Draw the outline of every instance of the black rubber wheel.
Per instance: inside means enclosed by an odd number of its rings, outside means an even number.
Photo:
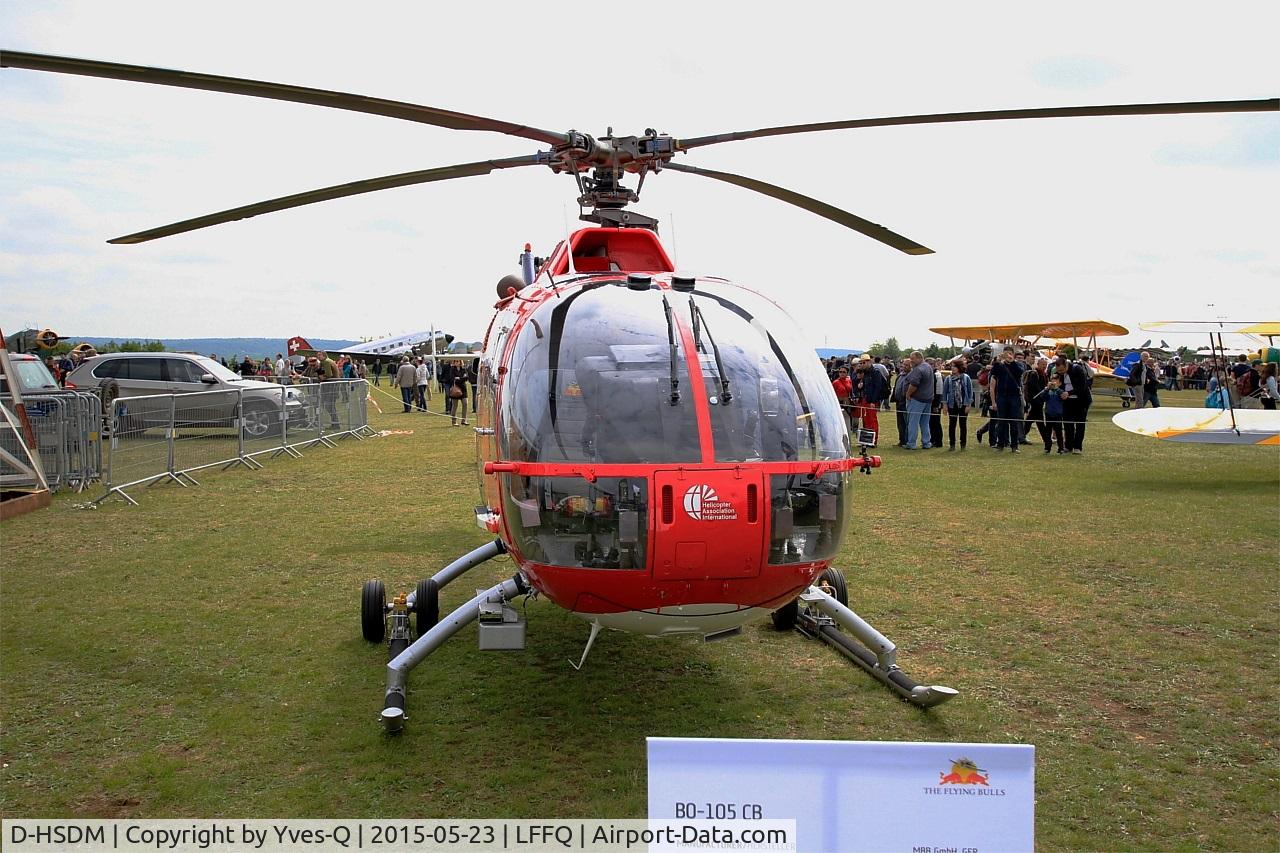
[[[798,607],[799,603],[798,599],[793,599],[788,603],[772,613],[771,614],[771,620],[774,627],[778,630],[789,630],[795,627],[798,617]]]
[[[815,584],[820,587],[829,586],[831,593],[841,605],[848,606],[848,595],[845,577],[837,568],[826,568],[819,576]]]
[[[417,632],[419,637],[424,635],[439,622],[439,589],[437,583],[432,579],[423,579],[418,582],[415,595],[415,605]]]
[[[111,430],[116,430],[117,434],[125,432],[124,423],[116,424],[113,420],[113,404],[120,394],[118,383],[113,379],[108,379],[98,386],[97,391],[102,407],[103,420]]]
[[[377,579],[373,579],[365,582],[362,592],[361,613],[362,632],[364,639],[374,643],[381,643],[385,637],[386,627],[386,609],[385,588],[383,582]]]
[[[265,438],[279,433],[278,409],[258,404],[250,404],[245,406],[241,416],[241,426],[244,439],[249,440]]]

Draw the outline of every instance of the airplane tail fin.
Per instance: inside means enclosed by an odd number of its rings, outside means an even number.
[[[1127,378],[1133,367],[1140,359],[1140,353],[1135,351],[1125,356],[1113,371],[1115,376],[1122,378]]]
[[[303,350],[313,351],[314,349],[305,338],[299,336],[295,336],[288,339],[287,344],[288,354],[291,356]]]

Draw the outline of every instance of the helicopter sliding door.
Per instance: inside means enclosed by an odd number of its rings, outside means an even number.
[[[767,505],[764,474],[749,469],[736,468],[705,470],[657,470],[654,481],[656,497],[653,573],[656,580],[730,579],[756,577],[760,574],[763,560],[763,506]]]

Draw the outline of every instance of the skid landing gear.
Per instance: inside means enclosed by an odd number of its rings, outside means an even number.
[[[520,649],[524,647],[524,623],[507,602],[515,596],[530,593],[529,588],[519,574],[488,589],[478,591],[475,597],[441,620],[439,613],[439,592],[446,585],[476,566],[505,552],[502,541],[495,541],[466,554],[430,578],[420,581],[412,593],[399,595],[388,603],[382,581],[374,579],[366,582],[362,591],[361,614],[363,637],[372,642],[388,641],[389,657],[386,690],[381,718],[387,733],[402,731],[405,719],[406,683],[408,672],[463,627],[473,621],[480,620],[480,649]],[[416,641],[410,626],[410,613],[416,615]]]
[[[896,664],[896,646],[842,602],[815,584],[801,594],[791,605],[797,608],[795,626],[804,635],[828,643],[906,700],[921,707],[936,706],[958,695],[958,691],[942,685],[920,685],[904,673]],[[853,637],[842,632],[839,627],[847,629]]]

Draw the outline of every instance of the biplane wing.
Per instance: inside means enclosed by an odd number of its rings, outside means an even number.
[[[1113,423],[1123,429],[1140,435],[1174,441],[1190,443],[1234,444],[1280,446],[1280,412],[1265,410],[1229,410],[1162,407],[1121,412],[1112,417]]]
[[[1239,334],[1269,337],[1280,336],[1280,321],[1162,321],[1139,324],[1139,328],[1145,331],[1177,333],[1222,334]]]
[[[1074,321],[971,326],[937,327],[929,328],[934,333],[967,340],[981,339],[999,341],[1040,338],[1045,337],[1071,339],[1126,335],[1130,331],[1125,327],[1099,320]]]

